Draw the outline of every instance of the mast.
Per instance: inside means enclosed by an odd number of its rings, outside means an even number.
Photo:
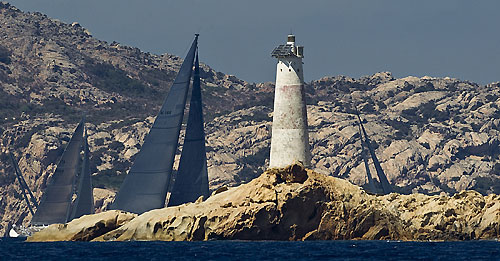
[[[31,201],[35,207],[39,207],[31,191],[27,185],[18,165],[16,160],[12,152],[9,152],[10,157],[15,170],[15,173],[20,184],[20,187],[24,198],[27,204],[29,210],[32,215],[33,216],[34,216],[34,212],[26,193],[27,190],[29,194]]]
[[[46,189],[43,195],[40,203],[31,222],[32,225],[45,225],[57,223],[65,223],[69,220],[73,191],[75,177],[78,171],[78,166],[80,158],[80,155],[84,125],[84,119],[82,119],[72,135],[71,139],[67,145],[61,159],[58,164],[55,172],[52,176]]]
[[[371,156],[373,162],[382,187],[383,192],[384,194],[388,194],[392,192],[392,188],[382,168],[371,145],[371,142],[362,123],[362,122],[360,117],[358,113],[359,124],[360,123],[362,131],[364,135],[365,141],[366,146],[367,146]]]
[[[200,80],[198,52],[197,51],[195,61],[195,66],[193,78],[193,85],[186,131],[179,167],[168,204],[168,206],[174,206],[196,201],[200,196],[204,196],[205,200],[209,195],[208,176],[206,158],[205,137],[203,116],[202,103]]]
[[[183,118],[186,99],[192,73],[193,62],[197,45],[198,34],[196,36],[175,80],[163,105],[133,164],[120,189],[111,208],[127,211],[140,214],[150,210],[164,207],[167,190],[171,176],[174,159],[178,145],[179,134]]]
[[[85,127],[85,133],[83,141],[83,147],[84,155],[78,184],[77,197],[74,204],[72,214],[70,220],[86,215],[94,213],[94,208],[93,189],[92,185],[90,168],[89,159],[89,150],[87,137],[87,130]]]

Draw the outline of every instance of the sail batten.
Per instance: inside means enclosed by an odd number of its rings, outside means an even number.
[[[189,87],[195,53],[197,46],[197,37],[195,37],[190,49],[162,106],[149,133],[145,139],[143,145],[117,194],[114,202],[111,208],[137,213],[143,213],[150,210],[164,207],[168,188],[172,172],[175,154],[177,150],[179,134],[183,118],[187,95]],[[147,178],[143,177],[147,174]]]
[[[172,190],[168,206],[174,206],[197,200],[200,196],[209,197],[208,177],[206,159],[205,137],[203,116],[198,55],[196,55],[195,62],[195,68],[193,78],[193,85],[186,131],[179,167]]]
[[[80,159],[80,152],[83,139],[84,121],[82,118],[65,149],[62,157],[59,162],[57,167],[43,195],[39,205],[31,222],[32,225],[45,225],[57,223],[65,223],[69,220],[76,173],[78,172],[78,167]]]

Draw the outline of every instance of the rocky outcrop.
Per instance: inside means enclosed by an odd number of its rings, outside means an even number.
[[[370,195],[360,188],[344,180],[320,174],[310,170],[305,170],[299,164],[282,169],[271,169],[249,183],[213,195],[206,200],[179,206],[149,211],[104,234],[94,232],[99,225],[89,215],[65,225],[53,225],[29,238],[29,241],[64,240],[122,241],[139,240],[189,241],[219,239],[260,240],[323,240],[342,239],[427,240],[453,240],[496,239],[500,238],[500,195],[483,196],[475,191],[465,191],[452,196],[429,196],[421,194],[403,195],[394,193],[384,196]],[[103,215],[116,215],[117,211],[95,214],[95,220],[101,220]]]
[[[90,241],[90,240],[105,234],[118,228],[136,217],[137,215],[116,210],[91,215],[87,215],[72,221],[66,224],[54,224],[44,229],[42,233],[37,232],[32,236],[28,238],[28,241]]]

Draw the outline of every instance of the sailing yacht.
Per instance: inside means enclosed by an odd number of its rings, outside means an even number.
[[[168,203],[168,206],[175,206],[190,202],[195,202],[201,195],[206,199],[209,195],[208,176],[206,159],[205,136],[203,120],[199,65],[198,54],[196,54],[195,62],[195,66],[193,78],[193,84],[186,131],[179,166]]]
[[[141,214],[151,210],[193,201],[202,196],[208,197],[208,177],[206,164],[205,135],[203,128],[203,121],[199,69],[198,54],[197,49],[198,33],[195,37],[165,100],[130,170],[118,192],[111,208]],[[187,98],[192,76],[193,76],[193,85],[185,139],[178,171],[174,181],[173,176],[173,169],[174,159],[178,146],[178,142]],[[167,194],[172,187],[170,203],[166,203]],[[193,73],[193,62],[195,68]]]
[[[14,226],[9,233],[10,236],[27,236],[51,224],[60,223],[66,223],[83,215],[94,213],[91,176],[89,162],[89,152],[84,120],[82,119],[73,134],[70,141],[67,145],[54,173],[51,178],[44,192],[39,205],[26,183],[18,166],[17,162],[11,153],[11,158],[24,198],[33,217],[29,227],[25,228],[21,226]],[[80,156],[83,147],[83,160]],[[31,196],[29,201],[26,192]],[[74,194],[76,194],[76,199],[73,201]],[[33,211],[32,205],[37,208]]]
[[[377,194],[381,194],[383,195],[392,193],[393,189],[386,176],[371,144],[371,141],[367,134],[358,111],[356,109],[356,113],[358,120],[358,124],[361,141],[362,149],[362,155],[363,159],[368,180],[368,187],[371,193]],[[381,189],[382,193],[378,193],[378,190],[376,189],[374,181],[372,177],[368,163],[368,159],[365,150],[365,146],[366,146],[372,159],[378,177],[381,185]]]

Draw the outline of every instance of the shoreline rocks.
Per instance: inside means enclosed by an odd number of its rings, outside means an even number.
[[[27,241],[76,240],[103,241],[155,240],[168,241],[230,240],[345,240],[349,239],[364,240],[457,240],[498,239],[500,235],[500,195],[483,196],[475,191],[464,191],[451,196],[429,196],[421,194],[403,195],[392,193],[384,196],[367,194],[364,190],[344,180],[323,175],[297,165],[281,169],[270,169],[257,178],[247,183],[213,195],[203,202],[190,203],[179,206],[153,210],[138,216],[117,211],[110,211],[83,217],[64,225],[53,225],[33,235]],[[97,229],[103,223],[104,217],[113,220],[122,220],[108,226],[109,232],[103,233],[103,229]],[[306,179],[292,177],[303,177],[305,171]]]
[[[27,239],[28,242],[37,241],[42,241],[46,242],[51,241],[89,241],[97,237],[112,231],[138,216],[136,214],[115,210],[108,211],[91,215],[87,215],[72,221],[66,224],[55,224],[51,225],[39,232],[35,233]]]

